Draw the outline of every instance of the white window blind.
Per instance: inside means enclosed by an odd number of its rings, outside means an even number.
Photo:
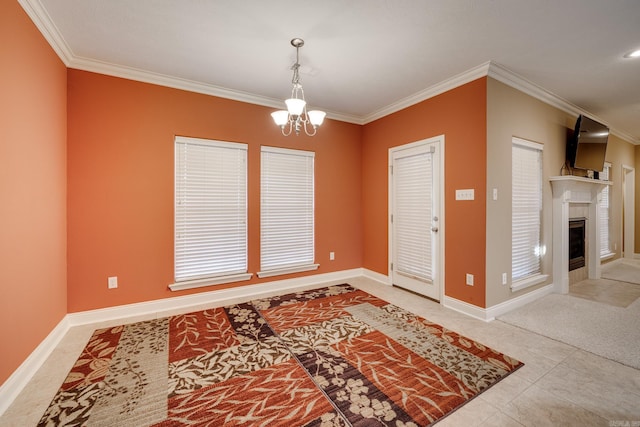
[[[314,262],[314,161],[315,153],[306,151],[285,149],[270,147],[262,147],[261,154],[261,272],[257,275],[264,277],[275,274],[280,274],[317,268]]]
[[[609,230],[610,222],[610,186],[605,185],[601,193],[601,200],[599,206],[599,219],[600,249],[600,256],[604,257],[612,254],[610,247],[610,234]],[[611,164],[605,163],[604,169],[600,174],[600,179],[607,181],[609,181]]]
[[[404,274],[427,281],[432,281],[432,237],[431,228],[433,203],[431,199],[433,182],[432,152],[428,152],[397,159],[394,169],[394,181],[396,198],[395,203],[396,214],[394,218],[395,239],[397,239],[397,250],[395,270]]]
[[[175,278],[176,282],[230,275],[247,272],[247,145],[243,144],[182,137],[176,137],[175,142]]]
[[[513,137],[512,146],[512,280],[516,281],[541,273],[541,245],[540,238],[542,203],[542,145]]]

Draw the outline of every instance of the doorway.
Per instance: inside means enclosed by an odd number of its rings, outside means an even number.
[[[623,230],[623,240],[622,245],[623,257],[631,259],[634,258],[635,252],[634,242],[635,238],[635,170],[632,166],[622,165],[623,197],[623,222],[622,226]]]
[[[444,135],[389,149],[389,240],[390,278],[392,284],[439,301],[443,292],[443,256],[444,228],[442,203],[443,187],[443,160],[442,149],[444,142]]]

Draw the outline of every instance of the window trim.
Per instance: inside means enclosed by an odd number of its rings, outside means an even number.
[[[538,246],[540,251],[539,260],[539,271],[527,275],[513,280],[513,259],[511,269],[512,281],[510,288],[513,293],[547,281],[550,276],[542,273],[542,260],[545,254],[545,246],[542,242],[543,201],[544,191],[542,184],[544,175],[543,168],[543,156],[544,144],[523,139],[516,137],[512,137],[511,151],[513,157],[513,148],[516,146],[536,150],[540,153],[540,211],[539,224],[540,228],[538,238]],[[512,222],[512,233],[513,231],[513,205],[511,218]],[[512,172],[511,186],[513,190],[513,170]],[[513,242],[512,244],[512,257],[513,255]]]
[[[174,283],[169,285],[169,289],[173,291],[196,288],[220,284],[249,280],[254,275],[248,272],[248,230],[247,226],[248,206],[248,176],[247,159],[248,145],[243,143],[232,142],[186,137],[180,136],[176,136],[174,140],[174,260]],[[244,152],[244,172],[239,172],[240,176],[244,173],[244,217],[240,216],[236,217],[245,223],[244,233],[245,271],[239,271],[238,269],[220,272],[214,272],[203,274],[202,276],[186,277],[179,279],[175,277],[178,257],[178,240],[177,236],[179,224],[178,223],[178,207],[179,187],[181,183],[178,178],[178,167],[179,163],[178,151],[180,148],[180,144],[188,144],[219,148],[240,150]]]
[[[315,152],[306,150],[292,149],[268,146],[261,146],[261,169],[260,176],[261,180],[260,227],[260,271],[256,273],[259,278],[269,277],[286,274],[315,270],[319,268],[319,264],[315,262],[316,253],[315,248],[316,239],[315,232]],[[271,268],[264,268],[263,261],[264,226],[265,216],[264,211],[266,204],[264,201],[264,187],[268,182],[263,175],[265,171],[264,164],[264,155],[269,153],[274,154],[280,154],[297,156],[312,160],[313,169],[311,177],[311,184],[312,206],[311,210],[312,216],[312,240],[311,244],[312,258],[311,262],[284,265]]]
[[[607,191],[607,236],[609,244],[605,252],[602,249],[603,240],[601,222],[599,225],[600,248],[599,249],[600,260],[607,260],[615,256],[615,252],[611,250],[611,191],[609,185],[605,185],[601,191],[601,197],[603,197],[605,191]],[[606,181],[610,181],[612,168],[612,164],[609,162],[605,162],[603,172],[607,170]],[[601,213],[603,209],[602,204],[602,200],[601,198],[598,208],[600,209],[599,216],[599,222],[602,218]]]

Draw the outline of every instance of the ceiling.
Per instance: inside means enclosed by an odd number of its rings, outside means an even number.
[[[363,124],[426,98],[444,88],[496,71],[506,80],[517,81],[575,114],[584,112],[610,126],[614,132],[632,143],[640,144],[640,59],[625,59],[622,55],[640,47],[640,0],[349,0],[295,1],[284,0],[18,0],[68,67],[131,78],[280,108],[291,89],[291,66],[295,61],[295,50],[289,41],[296,36],[306,40],[300,51],[301,77],[309,107],[327,110],[331,118]]]

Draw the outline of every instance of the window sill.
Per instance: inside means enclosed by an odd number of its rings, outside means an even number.
[[[302,265],[283,268],[258,272],[257,275],[260,278],[270,277],[287,274],[308,271],[317,270],[320,264],[305,264],[307,265]]]
[[[600,256],[600,260],[602,261],[606,261],[613,258],[616,254],[613,252],[609,252],[605,254]]]
[[[512,292],[520,291],[529,287],[537,285],[544,282],[548,279],[548,275],[537,274],[537,275],[527,277],[523,279],[518,280],[512,283],[510,287]]]
[[[174,283],[169,285],[169,289],[172,291],[177,291],[190,289],[211,286],[221,284],[243,281],[250,280],[254,274],[251,273],[242,273],[238,274],[221,276],[203,279],[185,281]]]

